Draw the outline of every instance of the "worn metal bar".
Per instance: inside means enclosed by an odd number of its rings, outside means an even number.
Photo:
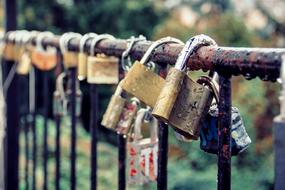
[[[117,137],[118,141],[118,190],[125,190],[126,188],[126,138],[124,138],[124,136],[120,134],[119,133]]]
[[[159,122],[158,136],[159,140],[158,155],[158,170],[157,185],[157,189],[160,190],[167,190],[167,171],[168,153],[168,125],[163,122]]]
[[[285,156],[284,158],[285,152],[285,128],[285,124],[284,115],[278,115],[274,120],[274,139],[275,163],[275,184],[274,189],[277,190],[283,189],[285,186]]]
[[[90,84],[90,100],[91,104],[90,121],[91,142],[91,173],[90,177],[91,186],[91,190],[96,190],[97,188],[97,130],[98,124],[97,126],[98,120],[98,93],[96,88],[96,84]]]
[[[56,190],[60,190],[62,188],[60,188],[61,170],[61,163],[60,165],[61,159],[61,148],[60,144],[61,128],[61,116],[57,115],[55,116],[56,130],[55,143],[56,147],[55,152],[55,167],[56,165],[55,172],[55,188]]]
[[[259,77],[263,80],[269,80],[274,81],[279,77],[281,62],[281,55],[285,53],[285,49],[257,48],[241,48],[219,47],[206,46],[200,48],[189,60],[188,65],[191,70],[197,70],[201,69],[205,71],[210,70],[224,71],[229,74],[238,75],[242,75],[248,78]],[[183,47],[182,45],[172,44],[166,44],[158,47],[151,58],[155,62],[162,65],[169,64],[175,64],[178,56]],[[119,57],[124,52],[127,47],[127,42],[124,40],[119,39],[115,40],[101,40],[96,46],[95,53],[102,53]],[[137,42],[133,47],[129,55],[134,59],[140,59],[151,44],[153,42],[148,41],[146,42]],[[43,40],[43,44],[59,47],[59,36],[52,38],[46,38]],[[70,49],[76,51],[79,49],[79,39],[74,39],[70,41]],[[85,52],[89,51],[91,42],[87,41],[85,48]]]
[[[125,190],[126,188],[126,139],[123,134],[119,134],[117,135],[118,151],[118,190]],[[125,76],[125,72],[122,67],[121,58],[118,70],[119,74],[119,80],[121,81]],[[127,97],[127,94],[124,92],[123,93],[122,91],[121,96],[125,98]]]
[[[48,96],[49,92],[49,72],[44,72],[42,73],[43,77],[43,110],[44,122],[43,141],[43,188],[44,190],[48,190],[48,151],[48,142],[47,144],[48,136],[48,119],[49,103],[49,99],[50,97]]]
[[[15,189],[15,190],[19,188],[19,172],[18,174],[19,168],[19,109],[17,109],[19,106],[18,80],[18,75],[15,74],[6,95],[6,106],[7,104],[6,110],[7,118],[6,133],[6,137],[4,143],[4,152],[5,156],[4,160],[5,164],[4,163],[5,169],[5,189]],[[4,0],[4,10],[5,18],[4,23],[6,32],[16,30],[17,24],[17,7],[16,0]],[[4,61],[4,78],[5,80],[8,73],[14,65],[14,61]]]
[[[29,116],[26,112],[24,115],[24,132],[25,148],[25,168],[24,170],[25,172],[24,176],[25,180],[25,188],[28,189],[29,189],[29,156],[30,152],[29,145],[29,130],[30,124],[28,120],[28,116]]]
[[[76,87],[77,73],[77,69],[75,68],[70,68],[69,71],[71,82],[71,89],[70,87],[71,92],[70,97],[71,115],[71,150],[70,154],[71,160],[70,167],[71,165],[70,186],[71,184],[70,188],[71,190],[75,190],[76,188],[76,140],[77,142],[76,136],[77,132],[76,127],[77,118],[76,117]]]
[[[219,81],[220,88],[219,101],[219,106],[218,104],[219,111],[219,115],[218,136],[218,190],[230,190],[231,188],[231,104],[232,106],[231,97],[231,79],[230,75],[221,75]]]

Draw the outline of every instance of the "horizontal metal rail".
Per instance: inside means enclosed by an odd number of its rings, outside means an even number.
[[[214,70],[218,71],[220,73],[225,73],[228,75],[242,75],[247,79],[251,79],[257,77],[264,81],[276,81],[280,74],[280,69],[282,60],[281,55],[285,53],[285,49],[275,48],[244,48],[216,47],[206,46],[201,48],[189,59],[188,66],[190,70],[198,70],[202,69],[203,71]],[[161,65],[169,64],[174,65],[183,46],[182,45],[172,44],[165,44],[158,48],[152,55],[151,60]],[[117,39],[115,40],[103,40],[99,42],[94,50],[94,53],[102,53],[112,56],[120,57],[127,47],[127,40]],[[148,48],[153,42],[149,41],[144,42],[137,42],[133,47],[130,53],[131,58],[140,60]],[[43,45],[59,47],[59,42],[60,36],[56,36],[54,37],[47,37],[43,39]],[[79,51],[79,39],[72,39],[69,44],[69,50],[75,51]],[[87,40],[84,51],[88,52],[90,49],[91,42]],[[32,39],[32,43],[35,44],[35,39]],[[6,35],[6,41],[10,39],[9,39]]]

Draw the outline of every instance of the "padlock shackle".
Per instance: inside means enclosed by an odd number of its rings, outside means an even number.
[[[129,56],[131,50],[135,44],[136,43],[140,41],[146,41],[146,37],[142,35],[139,35],[139,37],[130,36],[132,37],[127,40],[127,46],[126,50],[122,53],[121,60],[122,67],[124,71],[128,71],[129,70],[131,66],[130,63],[128,66],[126,63],[126,59],[130,57]]]
[[[97,44],[98,43],[102,40],[109,39],[113,39],[111,40],[115,39],[115,37],[109,34],[100,34],[102,35],[98,35],[92,39],[90,47],[90,52],[89,52],[91,56],[95,56],[95,48]]]
[[[79,52],[83,53],[84,51],[84,47],[86,43],[89,39],[94,38],[98,36],[98,34],[94,33],[88,33],[84,35],[83,36],[80,40],[79,45]]]
[[[38,48],[43,51],[44,51],[43,43],[42,43],[44,38],[48,37],[52,37],[50,38],[54,37],[54,34],[48,31],[44,31],[46,32],[39,32],[41,33],[37,34],[36,39],[36,48]]]
[[[158,47],[164,44],[169,43],[175,43],[183,45],[185,43],[180,40],[172,37],[167,36],[169,37],[165,37],[158,40],[153,43],[152,44],[147,50],[146,53],[145,53],[140,61],[141,64],[145,64],[148,60],[149,62],[149,58],[154,50]]]
[[[145,114],[150,111],[146,108],[141,108],[137,113],[137,114],[134,125],[134,137],[133,137],[135,142],[139,141],[139,140],[143,137],[141,132],[142,122],[143,124]],[[149,124],[150,134],[151,143],[155,143],[157,140],[157,131],[158,121],[153,117]]]
[[[176,62],[174,67],[179,70],[182,71],[183,71],[186,69],[186,65],[190,56],[196,52],[200,47],[205,46],[217,46],[216,42],[213,39],[206,35],[202,34],[198,35],[197,35],[191,38],[187,41],[178,58]]]
[[[68,33],[64,33],[60,38],[59,43],[60,50],[63,54],[64,53],[68,50],[68,46],[70,41],[75,38],[81,38],[82,36],[81,34],[72,32],[66,32]]]
[[[114,94],[116,96],[121,96],[121,94],[123,91],[122,87],[121,86],[122,80],[117,86],[117,87]]]
[[[63,72],[59,74],[56,80],[56,91],[57,89],[59,93],[62,100],[66,99],[65,98],[65,91],[63,85],[63,81],[66,76],[66,74],[67,73]]]

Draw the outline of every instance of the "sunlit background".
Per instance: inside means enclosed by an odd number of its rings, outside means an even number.
[[[173,36],[185,41],[193,35],[204,33],[215,39],[220,46],[249,47],[284,47],[285,25],[285,0],[190,0],[107,0],[18,0],[18,29],[37,30],[43,31],[48,30],[58,34],[70,31],[78,32],[83,34],[88,32],[109,33],[119,38],[128,38],[133,35],[144,34],[149,40],[155,40],[165,36]],[[261,82],[258,78],[248,81],[241,77],[233,77],[233,104],[241,111],[246,128],[253,142],[246,152],[232,159],[232,190],[272,190],[274,183],[274,179],[272,136],[272,119],[279,113],[278,100],[279,87],[278,83]],[[172,129],[170,129],[170,137],[168,176],[169,189],[174,190],[194,189],[201,190],[212,190],[216,188],[217,159],[215,155],[210,155],[200,150],[199,142],[183,143],[176,140]],[[98,180],[99,190],[105,190],[116,189],[117,181],[117,163],[116,135],[112,132],[99,126],[99,150],[98,157],[99,161]],[[78,134],[78,189],[89,189],[89,173],[90,139],[88,126],[89,116],[87,85],[83,81],[82,89],[85,93],[83,109],[83,114],[79,123]],[[69,158],[69,124],[66,120],[63,127],[63,137],[62,142],[63,150],[62,161],[63,173],[62,189],[69,189],[69,163],[63,160]],[[50,110],[50,119],[49,143],[50,147],[49,174],[54,173],[54,146],[55,128],[52,119],[52,110]],[[110,87],[102,86],[99,90],[101,117],[105,109],[110,96],[113,91]],[[38,115],[37,122],[41,136],[43,125],[43,118]],[[42,169],[40,165],[37,170],[39,179],[38,186],[42,185]],[[154,189],[154,183],[148,187],[127,187],[131,189]],[[1,3],[0,13],[3,26],[3,3]],[[49,175],[50,187],[53,183],[54,175]],[[21,181],[23,182],[23,172],[21,172]],[[23,167],[23,155],[20,163]],[[40,150],[42,142],[38,143]],[[38,105],[42,105],[39,99]],[[52,99],[52,92],[49,93]]]

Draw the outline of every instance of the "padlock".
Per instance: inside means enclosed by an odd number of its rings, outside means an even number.
[[[80,80],[84,80],[87,76],[87,60],[88,56],[87,53],[84,52],[84,47],[87,41],[92,38],[94,38],[98,35],[95,33],[87,33],[89,34],[85,34],[80,40],[79,50],[78,59],[78,79]]]
[[[153,116],[148,124],[148,128],[150,131],[150,137],[143,137],[141,131],[141,127],[144,122],[145,113],[149,112],[149,109],[140,109],[137,114],[133,129],[133,133],[129,137],[127,140],[127,155],[128,177],[128,184],[136,184],[141,185],[152,181],[156,181],[157,177],[157,171],[158,167],[157,163],[158,157],[158,138],[157,134],[158,122]]]
[[[95,56],[90,56],[88,57],[87,66],[87,82],[93,84],[117,84],[119,80],[119,59],[113,56],[107,56],[103,54],[98,54]]]
[[[64,67],[68,69],[69,68],[77,67],[78,65],[78,53],[74,51],[70,51],[68,48],[68,46],[71,40],[78,38],[78,39],[82,37],[81,36],[79,33],[69,32],[68,33],[64,33],[60,38],[60,50],[63,56],[63,61]]]
[[[213,93],[208,86],[195,82],[187,75],[186,70],[186,65],[189,57],[200,47],[204,45],[215,45],[214,41],[208,37],[204,35],[200,35],[192,38],[188,40],[179,57],[174,67],[169,70],[165,83],[160,93],[152,113],[155,117],[167,123],[172,127],[179,133],[184,136],[188,139],[192,139],[196,140],[199,138],[199,134],[202,121],[208,111],[213,98]],[[218,75],[215,73],[212,77],[213,82],[217,81]]]
[[[214,154],[218,154],[218,112],[219,112],[216,104],[213,104],[211,107],[202,124],[200,136],[200,148],[206,152]],[[232,107],[231,113],[232,113],[231,137],[231,152],[232,156],[237,155],[242,152],[248,147],[251,142],[251,140],[247,133],[240,114],[238,109],[236,107]]]
[[[152,108],[155,104],[155,103],[164,84],[164,79],[155,73],[149,68],[145,65],[148,63],[151,53],[159,46],[166,43],[174,43],[183,44],[183,42],[177,39],[169,37],[167,37],[159,40],[153,43],[146,52],[141,60],[142,61],[136,61],[129,71],[125,78],[123,79],[122,88],[127,92],[138,98],[141,101]]]
[[[42,44],[42,40],[46,37],[53,37],[54,35],[50,32],[42,32],[40,33],[39,33],[36,39],[36,47],[37,48],[33,49],[31,56],[32,63],[39,69],[43,71],[47,71],[52,69],[56,66],[57,60],[56,48],[55,47],[47,46],[45,49]]]
[[[31,43],[30,44],[30,39],[36,35],[36,33],[34,32],[27,32],[23,37],[21,40],[21,45],[22,43],[23,48],[20,53],[18,62],[16,70],[18,74],[22,75],[26,75],[28,74],[30,70],[32,65],[31,54],[32,51],[31,51],[33,47]]]
[[[53,94],[53,114],[56,116],[65,116],[67,113],[67,100],[64,89],[63,83],[64,83],[63,81],[66,76],[67,75],[63,72],[57,77],[56,82],[56,89],[54,93]]]
[[[126,104],[126,99],[122,97],[121,98],[122,89],[119,83],[115,92],[112,96],[105,113],[101,122],[101,125],[107,127],[107,128],[115,130],[119,121],[120,117],[121,114],[124,108],[125,102]]]
[[[87,82],[93,84],[118,84],[119,80],[119,59],[113,56],[107,56],[104,54],[96,54],[95,56],[95,48],[98,42],[105,39],[113,39],[115,38],[111,35],[107,34],[102,34],[92,39],[90,47],[90,55],[87,60]]]
[[[135,117],[140,104],[139,100],[135,98],[133,98],[129,101],[126,101],[126,102],[123,109],[119,119],[118,123],[116,127],[116,130],[118,134],[122,134],[126,136],[128,133],[132,123]]]
[[[6,39],[7,37],[4,47],[4,51],[3,56],[5,60],[10,61],[14,61],[15,59],[15,44],[11,41],[15,39],[15,32],[8,32],[5,37]]]

